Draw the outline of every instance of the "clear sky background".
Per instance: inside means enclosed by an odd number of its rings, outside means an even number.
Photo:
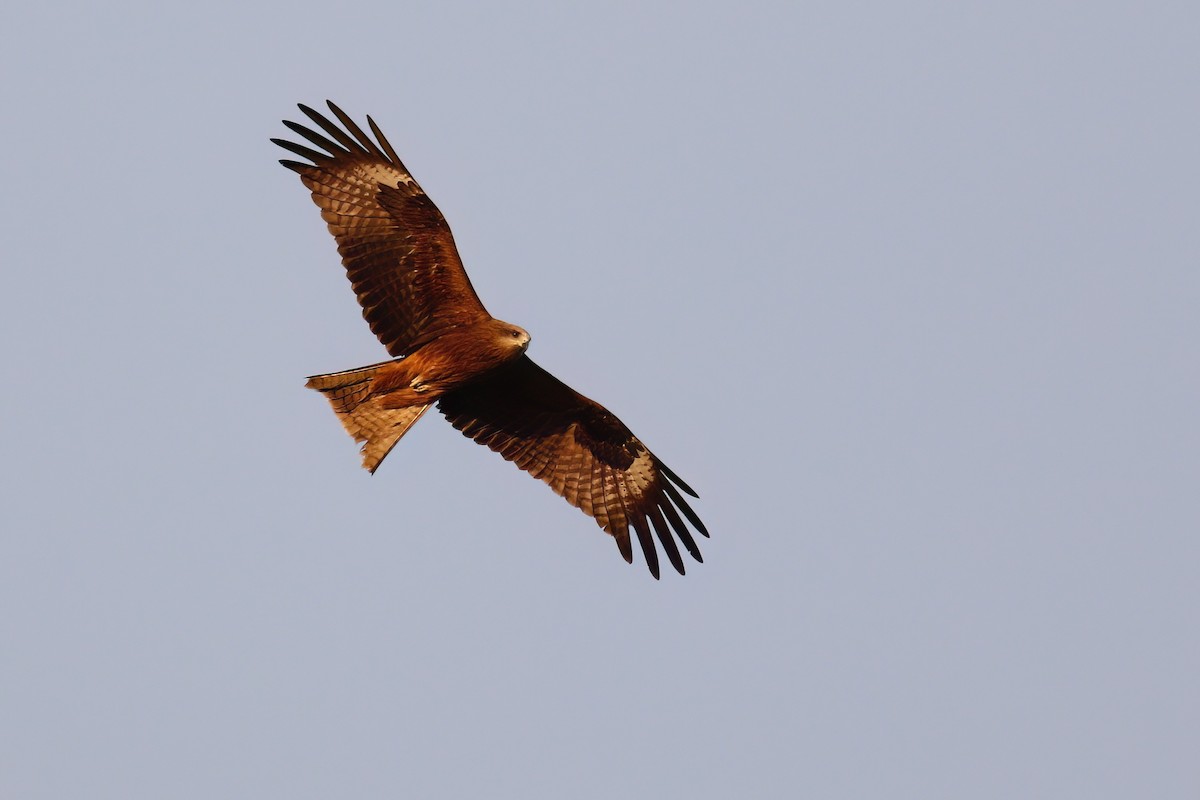
[[[25,799],[466,797],[1189,798],[1200,796],[1200,271],[1200,12],[1194,3],[569,3],[173,4],[11,4],[0,15],[1,279],[0,797]],[[316,208],[270,142],[300,103],[328,99],[378,121],[451,223],[472,279],[490,311],[531,331],[533,358],[615,412],[701,494],[705,563],[656,583],[576,509],[430,414],[371,477],[325,403],[303,378],[385,358],[363,321]]]

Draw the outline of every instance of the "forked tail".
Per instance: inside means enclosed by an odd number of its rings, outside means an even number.
[[[431,403],[400,408],[385,408],[379,396],[372,396],[372,386],[376,373],[395,362],[390,361],[352,370],[313,376],[308,379],[306,386],[321,392],[330,403],[346,431],[363,445],[361,449],[364,468],[373,473],[399,440],[428,409]]]

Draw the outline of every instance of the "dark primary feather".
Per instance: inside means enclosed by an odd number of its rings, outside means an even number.
[[[305,105],[299,107],[321,132],[291,121],[283,124],[308,142],[306,145],[276,138],[271,141],[312,163],[284,160],[280,162],[301,175],[337,243],[344,265],[370,327],[393,356],[406,355],[447,329],[486,320],[489,316],[477,296],[462,265],[448,223],[395,155],[395,150],[372,121],[368,121],[376,142],[333,103],[328,105],[342,127]]]
[[[457,429],[548,484],[559,495],[594,518],[605,531],[613,535],[623,557],[631,562],[630,527],[636,535],[648,567],[657,579],[659,575],[658,557],[653,536],[657,537],[670,563],[682,575],[686,569],[672,533],[697,562],[703,560],[690,530],[680,516],[680,511],[704,537],[708,532],[671,482],[692,493],[607,409],[574,391],[524,356],[514,364],[440,398],[439,409]]]

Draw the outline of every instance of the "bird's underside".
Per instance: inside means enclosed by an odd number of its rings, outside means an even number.
[[[394,359],[360,368],[310,377],[307,386],[323,393],[349,434],[362,444],[363,465],[373,473],[398,441],[434,402],[455,428],[541,480],[613,536],[624,559],[632,562],[631,528],[653,576],[660,577],[655,538],[678,573],[686,572],[677,541],[696,561],[703,561],[690,529],[709,534],[682,494],[697,494],[663,464],[611,412],[558,381],[525,355],[530,336],[519,327],[490,317],[470,284],[444,217],[412,177],[376,124],[368,117],[373,139],[333,103],[327,104],[341,126],[304,105],[298,106],[320,131],[292,122],[283,123],[308,143],[271,140],[310,162],[280,161],[300,175],[334,237],[366,320]]]

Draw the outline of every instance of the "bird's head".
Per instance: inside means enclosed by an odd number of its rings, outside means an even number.
[[[522,352],[526,350],[531,340],[530,334],[521,327],[507,323],[503,323],[499,326],[498,333],[499,338],[505,347],[517,349]]]

